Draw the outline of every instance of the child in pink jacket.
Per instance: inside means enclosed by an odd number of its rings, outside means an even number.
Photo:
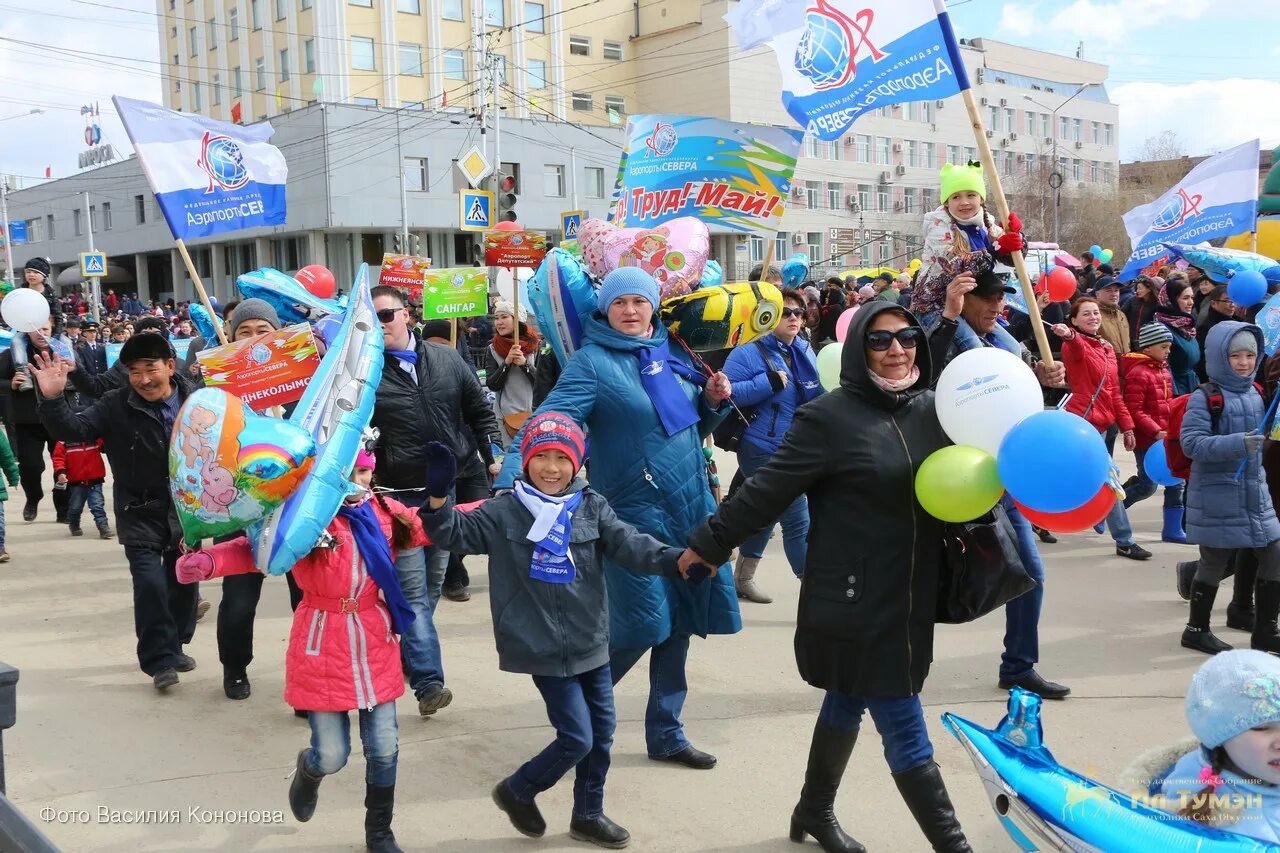
[[[298,754],[296,772],[288,793],[293,816],[305,823],[315,811],[321,779],[342,769],[350,753],[349,712],[357,709],[366,765],[365,833],[368,849],[380,853],[400,853],[391,829],[398,751],[398,732],[394,701],[405,692],[398,636],[415,616],[400,587],[393,560],[393,551],[429,544],[417,515],[399,502],[369,493],[376,461],[371,453],[361,449],[350,478],[362,491],[348,500],[325,531],[333,542],[316,547],[290,570],[304,595],[294,614],[286,658],[285,702],[295,709],[310,711],[311,746]],[[240,538],[187,554],[178,561],[177,576],[183,584],[256,571],[248,539]]]

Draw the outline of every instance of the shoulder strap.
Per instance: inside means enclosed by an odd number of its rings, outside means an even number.
[[[1218,430],[1220,418],[1224,407],[1224,399],[1219,387],[1214,381],[1206,381],[1199,386],[1199,390],[1204,391],[1211,420],[1211,429],[1215,434]]]

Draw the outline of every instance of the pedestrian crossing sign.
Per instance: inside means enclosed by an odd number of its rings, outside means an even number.
[[[82,252],[80,255],[81,274],[83,278],[96,277],[105,277],[107,273],[106,257],[104,252]]]
[[[573,241],[578,239],[578,234],[582,221],[585,216],[585,211],[579,210],[574,210],[561,213],[562,231],[564,241]]]
[[[491,191],[468,189],[459,190],[460,218],[460,228],[464,231],[484,231],[491,228],[493,221],[494,195]]]

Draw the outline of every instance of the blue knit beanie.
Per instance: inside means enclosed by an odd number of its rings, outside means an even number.
[[[659,306],[659,290],[657,282],[653,277],[638,267],[620,267],[605,275],[597,296],[598,308],[601,314],[607,315],[609,307],[617,298],[627,295],[637,295],[647,298],[656,313]]]
[[[1217,748],[1233,737],[1258,726],[1280,721],[1280,658],[1256,650],[1233,650],[1218,654],[1202,665],[1193,677],[1186,699],[1186,714],[1193,733],[1207,749]]]

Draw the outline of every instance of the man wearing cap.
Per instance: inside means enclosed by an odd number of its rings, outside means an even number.
[[[900,293],[894,286],[895,278],[894,274],[887,272],[881,272],[873,282],[871,286],[875,295],[873,298],[891,302],[897,304]]]
[[[977,278],[967,274],[958,275],[949,283],[940,322],[930,335],[930,355],[935,375],[940,375],[948,362],[961,353],[963,344],[955,338],[958,318],[963,317],[977,336],[977,345],[1005,349],[1031,366],[1042,386],[1059,387],[1065,385],[1065,371],[1060,360],[1049,368],[1019,343],[1015,351],[1005,337],[994,334],[1007,295],[1016,289],[992,272]],[[1006,604],[1006,631],[998,684],[1001,689],[1020,687],[1048,699],[1065,699],[1071,688],[1044,679],[1034,668],[1039,656],[1038,629],[1045,580],[1043,567],[1031,524],[1019,511],[1009,496],[1005,495],[1000,501],[1013,527],[1019,556],[1028,573],[1037,583],[1036,588]]]
[[[1097,335],[1112,345],[1118,359],[1131,351],[1131,339],[1128,318],[1120,308],[1121,284],[1115,276],[1105,275],[1094,280],[1089,293],[1098,300],[1102,316],[1102,324]]]
[[[52,456],[55,440],[50,437],[38,414],[36,394],[27,364],[15,364],[15,351],[7,347],[0,354],[0,385],[10,397],[9,417],[13,428],[22,486],[26,500],[23,511],[23,520],[29,523],[36,521],[39,504],[44,497],[43,476],[46,450]],[[40,329],[27,334],[17,333],[14,341],[22,340],[26,357],[33,357],[38,353],[50,353],[51,321],[47,319]],[[66,523],[67,493],[66,488],[54,488],[53,501],[57,523]]]
[[[81,339],[75,346],[74,352],[76,357],[78,371],[82,371],[87,376],[97,376],[107,371],[105,346],[99,341],[99,327],[97,323],[92,321],[86,321],[82,329]]]
[[[125,387],[129,384],[127,368],[121,358],[107,370],[94,374],[78,370],[76,362],[71,363],[70,381],[76,391],[91,398],[101,398],[108,392],[115,389]],[[156,334],[167,344],[167,325],[161,317],[145,316],[138,319],[134,325],[134,337],[144,334]]]
[[[488,497],[490,475],[497,472],[490,446],[500,435],[497,422],[475,374],[455,350],[419,340],[411,330],[405,295],[395,287],[377,286],[370,291],[383,334],[385,366],[377,391],[371,424],[381,432],[376,449],[379,485],[412,493],[425,487],[427,476],[426,446],[436,440],[448,446],[458,461],[459,470],[454,482],[457,502],[464,503]],[[425,556],[426,566],[420,568],[418,550],[397,554],[397,568],[406,592],[424,585],[426,596],[409,598],[419,618],[433,608],[439,597],[449,559],[448,554],[429,547]],[[415,652],[412,642],[405,653],[412,685],[423,716],[431,715],[451,702],[452,694],[444,685],[442,666],[438,654]]]
[[[167,339],[152,333],[133,336],[123,347],[119,361],[126,368],[127,386],[110,390],[84,411],[74,412],[66,398],[68,375],[75,375],[73,362],[38,353],[30,368],[40,393],[39,415],[54,440],[69,442],[92,442],[103,438],[113,474],[113,502],[119,541],[124,546],[132,578],[137,656],[141,670],[153,678],[154,687],[163,690],[178,683],[178,673],[195,669],[196,661],[181,650],[194,634],[196,589],[177,582],[175,570],[182,535],[170,495],[168,464],[168,442],[180,407],[191,389],[176,373],[176,359]]]

